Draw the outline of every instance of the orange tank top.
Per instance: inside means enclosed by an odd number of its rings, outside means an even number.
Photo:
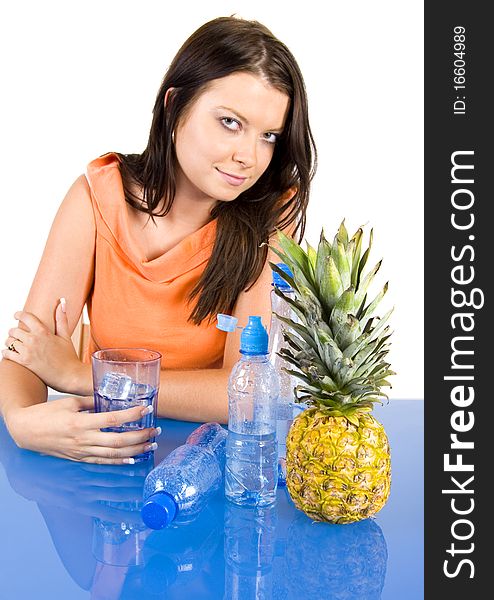
[[[186,321],[195,303],[187,304],[187,297],[198,281],[210,257],[215,239],[216,221],[211,221],[159,257],[148,261],[130,231],[118,156],[109,152],[88,164],[86,175],[89,185],[96,226],[96,239],[94,284],[87,302],[90,324],[90,338],[85,360],[89,361],[91,352],[101,348],[118,347],[142,347],[158,351],[162,354],[162,369],[194,369],[217,368],[222,366],[226,334],[216,328],[215,323],[196,325]]]

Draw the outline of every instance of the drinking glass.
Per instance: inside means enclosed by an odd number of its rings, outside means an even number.
[[[139,419],[120,426],[103,428],[103,431],[120,432],[133,431],[155,426],[156,412],[160,378],[161,356],[159,352],[141,348],[114,348],[99,350],[92,354],[92,368],[95,412],[104,412],[116,410],[123,410],[136,406],[153,406],[153,411]],[[155,451],[150,450],[134,457],[135,462],[141,462],[152,457]]]

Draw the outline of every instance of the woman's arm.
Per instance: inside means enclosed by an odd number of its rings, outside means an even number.
[[[228,419],[226,390],[230,368],[221,369],[173,370],[162,369],[160,376],[160,385],[157,414],[161,417],[196,422],[205,422],[216,421],[222,423],[226,423]],[[70,377],[75,381],[72,389],[67,388],[67,393],[88,396],[93,395],[92,375],[91,364],[79,362],[77,369],[77,377]]]
[[[40,403],[46,398],[46,386],[28,368],[42,376],[51,386],[67,393],[88,396],[93,393],[91,365],[80,362],[75,355],[70,339],[71,331],[67,321],[70,306],[67,302],[67,313],[62,313],[60,303],[56,310],[56,318],[57,328],[63,332],[65,337],[53,335],[47,326],[36,316],[25,311],[17,314],[23,327],[30,330],[19,355],[13,355],[7,351],[3,354],[12,356],[12,361],[5,361],[0,364],[0,374],[2,366],[7,364],[18,367],[20,373],[27,373],[43,385],[44,393]],[[231,368],[239,358],[240,338],[240,331],[236,330],[227,336],[222,369],[178,370],[162,370],[158,403],[158,416],[200,422],[215,421],[226,423],[228,418],[227,383]],[[260,277],[250,290],[242,293],[233,312],[243,326],[247,323],[249,315],[260,315],[265,326],[269,329],[271,312],[270,300],[271,280],[271,270],[267,262]],[[4,390],[3,395],[7,404],[9,398],[17,398],[16,386],[20,376],[7,377],[14,386],[12,390]],[[14,337],[22,336],[18,330],[10,330]],[[13,362],[23,360],[27,368]],[[34,398],[34,394],[26,394],[26,398]],[[275,256],[270,256],[268,260],[274,260]],[[51,360],[47,361],[45,356],[50,356]],[[61,374],[64,368],[69,372]],[[28,401],[24,405],[33,403]]]
[[[138,432],[114,433],[102,432],[101,428],[118,425],[141,418],[141,407],[103,414],[90,414],[85,412],[93,406],[93,398],[64,398],[46,402],[47,390],[45,382],[26,366],[17,363],[15,353],[11,353],[12,360],[8,360],[8,350],[0,364],[0,410],[13,439],[20,447],[74,460],[105,463],[123,463],[130,457],[145,451],[150,438],[156,434],[155,430],[148,428]],[[55,330],[55,310],[61,297],[67,298],[67,320],[69,333],[73,331],[92,284],[95,240],[95,227],[89,189],[85,176],[81,176],[74,182],[62,203],[53,223],[43,255],[23,311],[32,314],[42,328],[42,336],[53,339]],[[29,329],[25,324],[20,329]],[[18,341],[14,344],[18,346],[23,342]]]
[[[79,317],[92,277],[92,259],[94,251],[94,222],[91,206],[85,200],[89,200],[86,179],[82,175],[74,183],[69,190],[57,213],[46,244],[43,255],[26,302],[25,310],[34,313],[46,327],[48,331],[54,332],[54,309],[57,305],[60,297],[71,295],[71,309],[68,316],[73,329]],[[47,389],[45,383],[26,367],[8,360],[1,360],[0,365],[0,379],[2,383],[0,390],[0,412],[5,417],[13,410],[47,401]],[[79,257],[74,262],[73,248]],[[14,341],[10,336],[7,342]]]
[[[8,416],[11,411],[35,404],[45,402],[47,398],[47,388],[42,380],[29,370],[11,361],[5,360],[0,361],[0,401],[1,413],[8,427]]]

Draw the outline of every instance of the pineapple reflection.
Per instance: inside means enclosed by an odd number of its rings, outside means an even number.
[[[271,600],[273,596],[273,567],[276,543],[276,526],[277,522],[276,503],[266,507],[253,507],[239,506],[227,501],[225,505],[225,593],[224,600]]]
[[[380,600],[385,580],[388,554],[386,542],[380,526],[372,518],[355,523],[343,525],[336,525],[312,521],[303,514],[298,514],[289,526],[287,534],[285,560],[285,576],[290,600],[300,600],[300,598],[313,598],[333,600]]]

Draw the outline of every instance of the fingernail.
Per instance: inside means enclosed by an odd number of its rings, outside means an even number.
[[[66,313],[66,300],[63,296],[60,300],[61,308],[63,313]]]
[[[149,444],[144,447],[144,451],[148,451],[155,450],[158,448],[158,444],[156,442],[152,442],[154,443]]]
[[[123,461],[123,463],[127,464],[131,464],[131,465],[135,464],[135,459],[133,458],[124,458]]]
[[[144,416],[153,412],[153,405],[148,405],[148,406],[144,408],[141,412],[141,415]]]
[[[156,429],[155,427],[155,437],[160,436],[162,432],[162,428],[161,427],[157,427]]]

